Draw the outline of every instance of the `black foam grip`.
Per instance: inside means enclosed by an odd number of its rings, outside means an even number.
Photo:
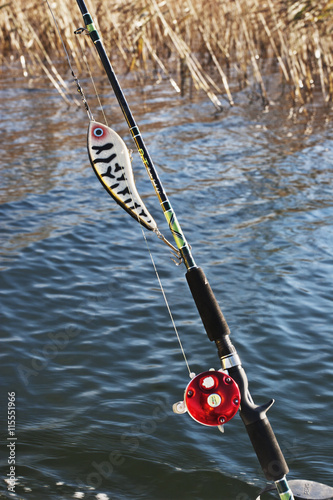
[[[246,426],[247,431],[263,471],[267,480],[272,481],[277,481],[287,474],[289,470],[286,462],[280,448],[268,419],[266,418],[261,419]]]
[[[201,268],[191,268],[186,274],[186,278],[191,292],[195,302],[203,323],[208,336],[211,341],[217,341],[222,337],[231,334],[227,323],[204,273]]]

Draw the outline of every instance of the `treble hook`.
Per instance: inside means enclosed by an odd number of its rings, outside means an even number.
[[[183,259],[178,251],[176,253],[174,250],[170,250],[170,251],[172,255],[171,259],[175,264],[176,266],[180,266],[182,264],[183,260]]]
[[[172,255],[171,259],[178,267],[183,261],[183,259],[181,255],[179,250],[165,238],[163,234],[160,232],[158,228],[157,227],[154,231],[154,232],[160,240],[161,240],[168,246],[170,250]]]

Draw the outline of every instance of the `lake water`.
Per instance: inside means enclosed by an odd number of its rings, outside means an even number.
[[[0,255],[1,305],[1,498],[62,500],[76,498],[107,500],[251,500],[266,483],[239,415],[226,425],[225,433],[199,425],[187,415],[174,415],[171,405],[180,400],[190,379],[163,299],[140,226],[107,195],[93,173],[86,152],[87,117],[83,109],[68,108],[56,91],[39,79],[29,82],[3,74],[0,97],[1,113]],[[174,95],[167,82],[154,86],[147,83],[144,92],[127,77],[122,80],[127,98],[198,264],[204,269],[231,329],[233,341],[246,368],[253,397],[259,405],[274,397],[276,403],[268,414],[290,468],[289,478],[312,480],[333,485],[332,471],[333,439],[333,367],[332,314],[333,243],[333,132],[324,107],[313,108],[308,116],[298,112],[291,116],[286,96],[277,97],[267,114],[246,90],[233,94],[237,105],[217,115],[205,97],[191,101]],[[192,371],[198,373],[219,365],[215,346],[207,339],[186,283],[184,266],[176,267],[166,246],[151,233],[145,233]],[[136,152],[132,155],[138,189],[163,233],[169,238],[168,228],[151,185]],[[15,498],[8,492],[8,463],[7,394],[15,392],[16,416],[15,469],[17,482]],[[109,122],[133,150],[134,147],[110,88],[99,85]],[[102,120],[95,99],[89,100],[96,119]]]

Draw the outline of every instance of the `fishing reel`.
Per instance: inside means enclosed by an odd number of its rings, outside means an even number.
[[[223,425],[234,417],[239,408],[241,396],[237,383],[225,372],[221,369],[217,371],[212,369],[197,375],[191,374],[191,381],[187,386],[184,393],[184,400],[173,405],[173,411],[178,414],[188,413],[197,422],[207,426],[217,426],[222,433],[223,431]]]

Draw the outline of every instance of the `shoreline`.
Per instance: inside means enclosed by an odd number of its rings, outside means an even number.
[[[200,0],[174,0],[158,3],[154,0],[125,2],[118,0],[115,7],[114,2],[99,0],[88,5],[112,62],[117,61],[117,73],[137,72],[148,78],[152,75],[169,80],[175,92],[182,94],[195,90],[203,91],[217,109],[221,98],[232,106],[234,102],[232,90],[254,86],[264,108],[269,105],[270,94],[266,81],[274,67],[280,78],[279,86],[285,86],[288,96],[296,106],[302,106],[320,95],[323,103],[330,103],[333,98],[333,8],[329,2],[311,3],[298,1],[287,6],[282,2],[260,4],[255,0],[236,0],[228,2],[211,0],[204,3]],[[57,69],[55,61],[66,60],[61,41],[46,3],[40,5],[33,1],[18,0],[15,4],[6,3],[1,7],[0,29],[0,43],[3,65],[10,69],[13,64],[19,63],[23,76],[28,78],[34,75],[45,74],[56,88],[60,86],[66,94],[66,88]],[[67,50],[78,75],[87,72],[84,56],[97,75],[103,72],[89,37],[74,35],[74,31],[83,24],[80,12],[74,3],[56,0],[51,5]]]

